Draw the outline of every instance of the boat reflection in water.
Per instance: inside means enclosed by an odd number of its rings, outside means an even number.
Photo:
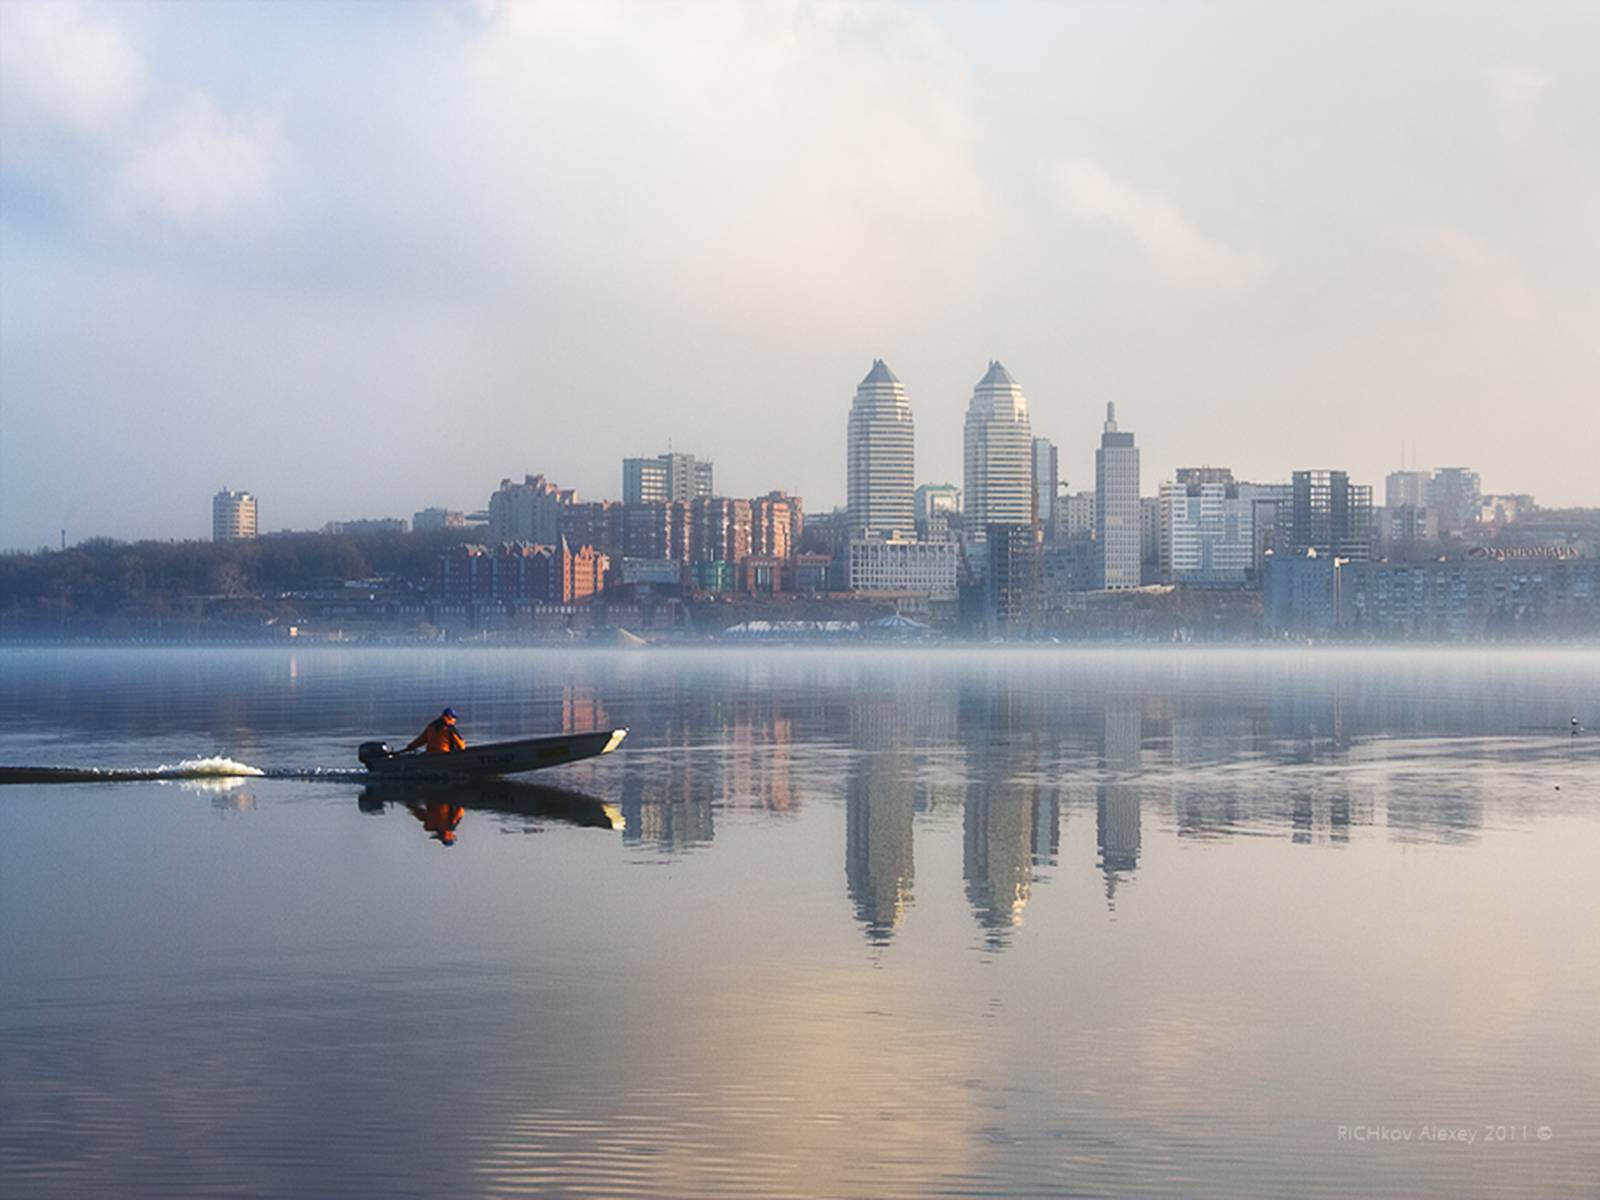
[[[505,817],[522,817],[525,825],[545,819],[582,827],[621,830],[625,824],[620,807],[579,792],[548,786],[502,780],[461,782],[387,780],[366,785],[359,798],[360,811],[379,816],[391,805],[400,806],[418,820],[430,838],[444,845],[454,845],[467,812],[483,812]]]

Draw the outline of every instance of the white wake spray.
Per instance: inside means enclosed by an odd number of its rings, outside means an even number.
[[[155,775],[160,778],[177,779],[223,778],[238,777],[262,777],[266,773],[260,769],[223,756],[210,756],[182,760],[176,764],[163,764],[156,769]]]

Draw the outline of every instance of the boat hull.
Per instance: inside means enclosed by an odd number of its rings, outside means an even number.
[[[614,751],[627,735],[626,728],[585,733],[548,736],[469,746],[461,751],[434,754],[416,753],[366,755],[362,760],[370,773],[386,778],[417,779],[490,778],[529,772],[598,756]]]

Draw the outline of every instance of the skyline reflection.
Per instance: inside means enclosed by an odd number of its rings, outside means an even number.
[[[960,815],[960,891],[982,943],[1003,949],[1061,852],[1063,822],[1081,808],[1094,813],[1094,863],[1107,910],[1142,873],[1151,840],[1282,836],[1294,845],[1342,847],[1362,828],[1394,841],[1468,844],[1479,836],[1493,800],[1457,758],[1582,754],[1585,739],[1529,737],[1530,715],[1566,735],[1567,700],[1540,693],[1518,677],[1462,700],[1446,685],[1451,664],[1401,658],[1377,660],[1383,671],[1337,667],[1308,687],[1294,659],[1266,654],[1239,660],[1190,656],[970,656],[910,653],[850,656],[723,654],[675,659],[583,660],[584,671],[542,669],[558,656],[537,656],[533,684],[513,670],[452,674],[450,658],[417,656],[418,690],[459,703],[473,737],[483,739],[557,724],[567,732],[627,724],[630,741],[614,758],[553,773],[549,782],[615,809],[624,844],[667,859],[713,848],[725,823],[795,819],[811,806],[841,812],[844,896],[869,943],[886,946],[914,913],[918,895],[918,837]],[[271,763],[294,719],[281,696],[315,708],[362,663],[359,655],[300,654],[287,664],[249,653],[229,677],[214,676],[203,657],[180,654],[152,659],[155,686],[182,696],[168,729],[186,738],[169,757],[218,745],[248,761]],[[135,761],[130,746],[150,742],[136,688],[111,689],[101,704],[86,677],[57,666],[37,695],[44,715],[75,726],[124,762]],[[406,728],[423,703],[374,695],[329,729],[330,755],[375,729]],[[571,808],[512,792],[499,795],[499,815],[562,820]],[[473,832],[459,817],[434,818],[424,802],[423,830],[446,845]],[[255,802],[250,799],[213,800],[218,811],[242,810]],[[464,805],[496,807],[494,797],[479,794]],[[22,725],[40,718],[31,710],[15,714]],[[472,659],[475,668],[516,659]]]
[[[294,664],[259,653],[0,656],[0,761],[88,768],[226,755],[267,772],[227,791],[157,782],[26,784],[0,789],[28,827],[0,847],[0,1025],[0,1192],[33,1195],[706,1195],[985,1196],[1581,1195],[1592,1177],[1595,963],[1581,948],[1594,906],[1600,740],[1566,733],[1571,708],[1593,700],[1598,657],[1495,669],[1379,656],[1356,664],[1287,656],[1025,654],[326,654],[297,649]],[[406,727],[438,701],[455,701],[474,741],[586,722],[630,727],[622,752],[514,781],[462,785],[370,779],[347,769],[358,740]],[[1353,1154],[1331,1131],[1367,1112],[1382,1120],[1524,1120],[1556,1128],[1548,1144]],[[1560,737],[1519,729],[1560,714]],[[441,1112],[454,1115],[460,1136],[434,1137]]]

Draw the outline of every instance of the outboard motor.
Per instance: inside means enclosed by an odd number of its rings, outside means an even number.
[[[361,743],[358,748],[358,758],[365,768],[372,769],[373,763],[393,756],[387,743],[373,741]]]

